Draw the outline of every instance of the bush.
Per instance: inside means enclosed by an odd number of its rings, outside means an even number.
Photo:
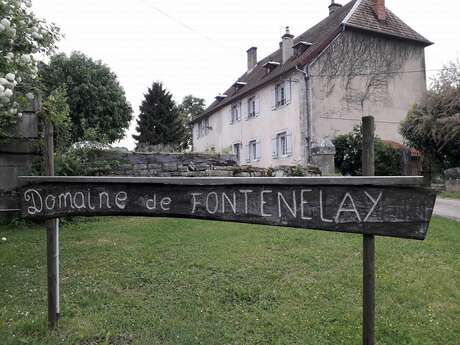
[[[97,176],[112,175],[114,171],[120,166],[121,160],[104,158],[103,156],[108,150],[97,145],[75,145],[66,152],[55,157],[55,174],[58,176]]]
[[[362,174],[362,132],[360,126],[355,126],[352,132],[336,137],[333,141],[336,150],[335,159],[335,164],[337,169],[342,175],[361,176]],[[402,155],[400,150],[394,148],[389,145],[384,143],[379,137],[375,137],[375,176],[396,176],[401,175],[402,165],[401,167]]]

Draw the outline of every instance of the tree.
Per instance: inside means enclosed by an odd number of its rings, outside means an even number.
[[[68,57],[64,54],[55,55],[51,59],[49,65],[40,64],[40,76],[47,92],[63,86],[66,91],[70,110],[71,126],[71,138],[73,142],[92,140],[109,143],[122,139],[127,128],[132,118],[132,109],[126,99],[125,92],[118,82],[117,77],[109,68],[100,61],[95,61],[80,52],[74,52]]]
[[[171,145],[178,149],[186,146],[186,131],[184,122],[181,117],[178,108],[172,98],[172,96],[163,86],[161,82],[154,82],[147,92],[144,96],[145,98],[140,107],[140,113],[136,129],[139,134],[132,137],[137,141],[137,148],[143,145]]]
[[[401,132],[408,144],[423,152],[429,165],[439,165],[443,170],[451,167],[460,166],[460,61],[448,63],[434,79],[430,89],[427,93],[425,99],[419,104],[414,105],[401,125]]]
[[[362,145],[363,139],[361,126],[355,126],[352,132],[350,133],[338,136],[333,141],[336,150],[335,161],[336,166],[342,175],[361,176],[362,174]],[[375,174],[378,176],[396,176],[401,174],[401,170],[402,155],[400,151],[384,143],[377,135],[374,140],[375,144]]]
[[[37,79],[37,59],[42,55],[49,55],[54,51],[56,43],[61,37],[58,27],[53,24],[48,24],[43,20],[36,17],[31,10],[32,4],[30,0],[9,0],[0,2],[0,121],[0,136],[7,137],[11,134],[11,129],[21,116],[21,109],[27,105],[33,98],[39,87]]]
[[[179,109],[182,120],[184,123],[186,128],[186,132],[185,137],[186,147],[192,147],[192,134],[193,126],[190,124],[191,120],[200,115],[205,109],[205,100],[201,98],[195,97],[192,95],[188,95],[184,97],[183,102],[179,105]]]

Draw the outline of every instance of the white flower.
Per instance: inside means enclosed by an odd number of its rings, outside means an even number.
[[[4,18],[0,20],[0,24],[1,24],[6,28],[10,27],[10,23],[11,24],[9,20],[6,18]]]
[[[0,94],[2,94],[5,89],[3,85],[0,84]]]
[[[26,98],[29,100],[33,100],[34,98],[34,94],[31,92],[30,92],[26,94]]]
[[[18,113],[18,118],[21,119],[23,115],[23,113]]]
[[[10,63],[14,58],[14,54],[11,52],[10,52],[6,54],[5,57]]]
[[[32,37],[36,39],[42,39],[43,37],[42,35],[37,32],[33,31],[35,32],[32,32]]]
[[[9,84],[8,80],[4,78],[0,78],[0,84],[3,85],[8,85]]]
[[[21,56],[21,61],[25,63],[30,63],[31,61],[31,56],[27,54],[25,54]]]
[[[3,96],[4,94],[4,96],[9,98],[10,97],[13,95],[13,91],[10,89],[6,89],[4,92]]]
[[[0,239],[4,242],[8,240],[7,239],[6,237],[2,237],[2,239]]]
[[[0,32],[3,32],[6,28],[3,24],[0,23]]]
[[[15,79],[15,74],[11,73],[8,73],[5,77],[8,81],[13,82]]]
[[[12,108],[12,110],[11,108],[9,112],[14,115],[15,114],[17,113],[17,109],[16,108]]]

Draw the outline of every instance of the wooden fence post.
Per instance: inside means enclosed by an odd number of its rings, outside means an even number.
[[[47,273],[48,295],[48,325],[49,329],[56,329],[58,322],[60,309],[59,306],[59,218],[54,218],[46,221],[47,235]],[[45,122],[45,159],[46,175],[50,176],[54,176],[54,130],[53,125],[50,120],[46,119]]]
[[[364,234],[363,237],[363,324],[362,329],[363,345],[374,345],[375,341],[375,235]],[[375,176],[374,142],[374,136],[375,128],[374,119],[372,116],[362,117],[362,132],[363,136],[362,151],[362,176]]]

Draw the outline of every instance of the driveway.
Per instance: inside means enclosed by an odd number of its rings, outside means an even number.
[[[443,199],[438,197],[436,201],[435,207],[434,210],[434,214],[437,215],[453,219],[460,221],[460,200],[448,199]]]

